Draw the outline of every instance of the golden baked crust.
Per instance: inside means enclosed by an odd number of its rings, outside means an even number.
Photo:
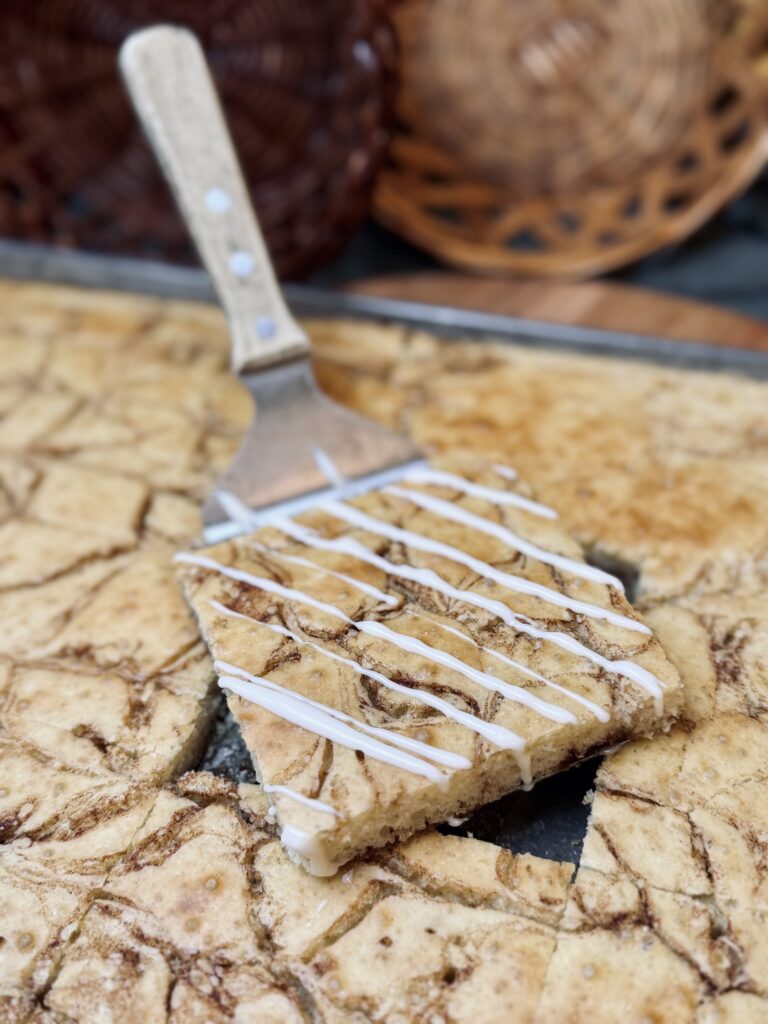
[[[679,679],[648,629],[636,620],[619,587],[584,563],[580,551],[550,515],[493,466],[460,476],[444,468],[425,470],[393,486],[192,554],[178,556],[185,588],[198,617],[261,782],[276,789],[274,799],[286,847],[311,873],[328,875],[357,855],[454,816],[461,816],[525,783],[550,775],[622,740],[668,728],[680,705]],[[328,709],[346,716],[347,739],[336,739]],[[408,765],[386,760],[402,754],[401,742],[411,743]]]
[[[177,795],[163,791],[127,857],[114,867],[71,942],[43,1003],[54,1020],[172,1021],[176,1024],[254,1020],[283,1024],[377,1020],[412,1022],[443,1017],[458,1022],[499,1020],[513,1000],[523,1019],[533,1013],[555,937],[554,927],[564,907],[572,866],[513,855],[478,841],[430,834],[397,849],[386,858],[357,863],[346,874],[330,879],[313,878],[289,860],[278,841],[261,788],[244,785],[239,796],[232,785],[199,773],[182,777]]]
[[[0,1020],[23,1018],[53,974],[62,951],[114,861],[123,856],[163,782],[197,759],[211,712],[212,667],[172,572],[173,551],[199,534],[199,505],[217,470],[230,457],[248,413],[248,404],[226,370],[225,346],[215,340],[219,314],[190,308],[169,335],[160,303],[119,296],[92,298],[71,290],[2,283],[0,379],[0,725]]]
[[[321,369],[324,385],[388,421],[406,423],[417,439],[437,450],[470,447],[514,464],[544,500],[556,505],[574,536],[637,569],[640,606],[685,680],[685,726],[657,740],[630,744],[604,761],[582,860],[547,977],[536,1023],[633,1020],[765,1021],[766,875],[762,813],[768,794],[764,741],[768,707],[768,578],[768,439],[764,419],[766,385],[721,374],[710,376],[607,360],[484,346],[441,346],[428,336],[407,332],[354,357],[354,324],[323,332],[327,362]]]
[[[318,372],[324,388],[358,410],[405,429],[430,452],[470,452],[514,466],[542,500],[558,508],[566,528],[588,549],[593,547],[639,570],[639,595],[644,604],[696,591],[726,595],[736,589],[765,589],[768,542],[768,432],[765,425],[765,384],[725,373],[707,373],[666,368],[618,359],[583,356],[506,345],[445,343],[421,332],[380,326],[374,339],[368,326],[359,345],[357,323],[311,323],[310,334],[323,356]]]
[[[657,1020],[672,1024],[695,1021],[697,1010],[705,1001],[709,990],[691,960],[703,951],[706,957],[711,923],[704,908],[689,899],[662,891],[645,893],[629,884],[621,885],[581,868],[571,893],[535,1016],[536,1024],[575,1024],[582,1021]]]
[[[765,868],[766,798],[768,787],[768,720],[764,713],[764,648],[768,627],[764,602],[734,596],[728,604],[707,597],[702,608],[658,605],[648,617],[663,639],[668,654],[679,666],[686,690],[687,723],[655,741],[634,742],[607,757],[598,773],[592,811],[578,873],[568,898],[536,1022],[615,1021],[618,1006],[630,1016],[668,1021],[764,1020],[768,1004],[768,875]]]
[[[23,1020],[34,1004],[34,993],[46,987],[58,968],[65,946],[76,931],[94,892],[103,884],[113,864],[121,858],[156,800],[156,790],[148,785],[138,785],[114,778],[97,785],[94,779],[86,779],[90,786],[82,789],[45,822],[39,819],[37,827],[0,846],[0,979],[0,1020]],[[58,784],[69,785],[68,773],[60,771],[41,780],[40,787],[55,791]],[[32,773],[30,767],[17,761],[16,785],[22,789]],[[30,817],[21,826],[30,825]]]
[[[423,891],[429,908],[477,909],[532,923],[529,935],[513,932],[536,969],[524,972],[512,995],[489,982],[467,1012],[513,1023],[627,1019],[718,1024],[765,1024],[765,824],[761,819],[768,783],[752,758],[766,718],[768,622],[766,607],[765,384],[483,345],[444,344],[410,331],[333,323],[314,330],[325,388],[385,421],[402,423],[435,449],[468,449],[516,466],[577,536],[638,567],[643,611],[684,676],[686,725],[652,742],[639,741],[608,758],[601,771],[585,859],[569,891],[569,868],[460,840],[421,837],[370,863],[343,886],[355,895],[331,900],[311,923],[301,903],[302,886],[337,886],[337,880],[313,879],[285,860],[274,838],[258,847],[263,876],[241,859],[238,835],[257,835],[266,807],[253,786],[231,819],[234,797],[212,792],[208,776],[187,776],[181,794],[156,789],[193,756],[189,742],[206,711],[208,671],[204,658],[175,674],[159,728],[154,701],[133,701],[170,668],[189,622],[169,571],[145,586],[116,587],[91,636],[87,607],[98,612],[101,587],[151,550],[164,560],[198,533],[198,508],[217,467],[225,465],[251,412],[247,397],[226,373],[226,331],[218,313],[201,307],[40,286],[0,283],[0,513],[21,520],[43,473],[65,464],[46,500],[56,506],[56,523],[41,517],[38,535],[72,538],[69,467],[129,479],[148,489],[150,500],[129,543],[135,497],[115,510],[106,525],[97,509],[79,509],[99,533],[78,542],[94,553],[78,564],[53,545],[64,575],[27,561],[44,578],[0,589],[0,774],[0,936],[0,1020],[91,1024],[94,1002],[111,1007],[114,1021],[168,1019],[164,997],[171,990],[176,1021],[302,1021],[310,1005],[327,1024],[358,1024],[387,1014],[378,997],[360,1011],[364,979],[354,971],[358,944],[382,938],[365,910],[381,908],[380,874]],[[212,802],[215,814],[197,831],[198,852],[215,826],[215,856],[247,872],[258,958],[236,965],[213,957],[201,931],[165,936],[166,903],[157,918],[141,899],[143,869],[167,902],[186,891],[181,873],[161,872],[178,838],[190,843],[195,832],[161,828],[190,797],[198,815]],[[386,977],[406,994],[387,1021],[429,1022],[425,991],[443,1008],[481,973],[420,976],[417,950],[387,963]],[[134,636],[119,619],[125,603],[164,605],[174,626],[159,642],[150,616]],[[327,947],[357,1003],[328,988],[309,964]],[[131,861],[132,841],[157,800],[156,828],[141,860]],[[57,718],[42,679],[74,680],[80,701],[59,689],[63,718]],[[622,842],[625,827],[666,852],[644,859]],[[214,913],[225,943],[247,943],[237,917]],[[308,996],[285,997],[283,970],[306,972]],[[77,729],[71,712],[88,707],[87,720],[106,742],[102,751]],[[659,818],[677,823],[672,837],[637,823]],[[125,692],[140,715],[107,734],[125,708]],[[122,863],[119,896],[98,896]],[[82,615],[65,645],[56,643],[73,610]],[[441,964],[455,955],[446,915]],[[104,682],[98,709],[91,701],[97,681]],[[695,854],[673,839],[691,835]],[[84,935],[97,935],[90,961]],[[30,649],[46,655],[27,665]],[[636,809],[657,802],[645,818]],[[140,772],[126,769],[135,753]]]
[[[402,424],[433,450],[475,449],[516,466],[544,500],[556,505],[576,538],[636,570],[639,605],[684,679],[685,725],[656,740],[632,743],[607,758],[599,773],[593,818],[536,1017],[536,1024],[627,1019],[764,1022],[768,1013],[765,974],[766,896],[765,823],[762,818],[768,795],[764,741],[768,710],[768,561],[768,434],[765,428],[766,385],[723,374],[696,374],[607,360],[480,345],[443,345],[415,331],[388,332],[385,343],[354,349],[355,325],[318,326],[326,358],[319,369],[325,388],[392,424]]]

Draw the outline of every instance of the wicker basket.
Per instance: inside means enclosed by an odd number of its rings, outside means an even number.
[[[272,254],[281,276],[298,277],[336,253],[369,211],[373,181],[387,138],[387,113],[391,103],[391,31],[374,0],[198,0],[35,0],[6,0],[0,25],[0,228],[2,234],[103,251],[115,250],[176,259],[193,258],[189,240],[141,135],[116,70],[116,49],[129,32],[144,25],[165,21],[188,25],[200,36],[209,57]]]
[[[380,221],[446,262],[470,269],[558,277],[588,276],[616,268],[692,232],[757,175],[767,156],[764,50],[767,37],[766,0],[737,4],[696,0],[403,0],[394,13],[401,53],[401,76],[395,133],[375,197]]]

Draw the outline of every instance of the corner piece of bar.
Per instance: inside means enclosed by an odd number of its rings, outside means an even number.
[[[580,546],[561,529],[555,511],[537,503],[509,469],[455,461],[412,473],[398,483],[349,502],[327,501],[299,519],[276,519],[258,531],[211,548],[177,556],[178,569],[217,665],[219,678],[274,809],[286,850],[313,874],[329,875],[358,854],[475,808],[628,739],[668,729],[681,707],[680,679],[653,634],[628,605],[618,580],[585,562]]]

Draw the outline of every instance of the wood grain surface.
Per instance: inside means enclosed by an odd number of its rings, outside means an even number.
[[[383,276],[356,282],[348,288],[354,292],[556,322],[664,336],[682,340],[693,340],[737,347],[768,350],[768,324],[708,304],[611,282],[559,283],[486,279],[455,273],[429,273],[425,274]]]

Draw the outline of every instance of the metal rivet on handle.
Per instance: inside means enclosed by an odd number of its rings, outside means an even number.
[[[358,63],[366,67],[372,67],[376,62],[376,58],[373,50],[370,44],[364,40],[357,40],[353,46],[353,54]]]
[[[217,187],[211,187],[205,194],[205,205],[211,212],[218,213],[224,213],[231,207],[231,200],[229,195],[223,188]]]
[[[249,276],[255,268],[255,261],[252,255],[245,251],[235,251],[230,254],[228,263],[230,271],[236,276],[243,278]]]
[[[275,336],[277,328],[275,321],[272,318],[263,316],[256,319],[256,330],[258,337],[262,340],[269,340]]]

